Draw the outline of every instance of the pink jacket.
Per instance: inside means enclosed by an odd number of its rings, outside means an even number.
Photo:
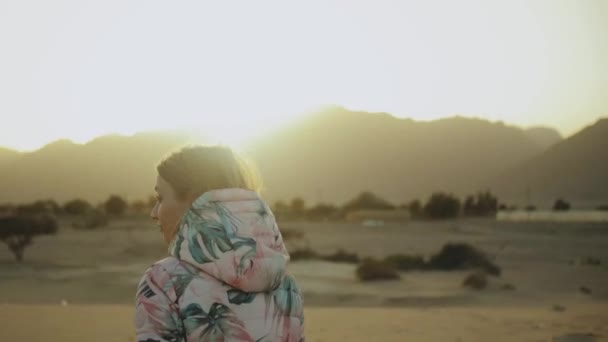
[[[304,341],[303,297],[294,279],[287,271],[289,257],[273,214],[256,192],[244,189],[231,188],[208,191],[195,200],[190,208],[181,219],[177,233],[168,248],[170,256],[153,264],[144,274],[139,283],[135,300],[135,313],[136,341],[154,342],[211,341]]]

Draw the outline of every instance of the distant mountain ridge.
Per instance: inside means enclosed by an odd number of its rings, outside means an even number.
[[[608,153],[606,149],[608,145],[608,118],[602,118],[573,135],[553,145],[542,153],[524,162],[506,170],[489,182],[500,192],[505,196],[522,198],[526,201],[537,202],[545,202],[561,197],[578,201],[579,206],[592,207],[599,203],[608,203]]]
[[[32,152],[22,153],[0,165],[0,202],[24,202],[44,198],[53,198],[61,202],[76,198],[82,198],[94,202],[102,201],[110,194],[118,194],[127,198],[144,198],[152,193],[155,179],[155,165],[168,152],[187,143],[204,142],[204,138],[181,132],[168,132],[138,133],[130,137],[117,135],[102,136],[84,144],[77,144],[65,139],[54,142]]]
[[[397,204],[417,198],[425,201],[433,191],[451,192],[461,196],[489,188],[506,201],[523,201],[520,178],[532,183],[533,193],[538,201],[548,201],[558,193],[574,202],[578,200],[605,202],[608,194],[604,192],[603,162],[585,159],[600,152],[599,146],[606,146],[605,119],[564,140],[555,130],[547,128],[524,129],[502,123],[458,116],[432,121],[418,121],[393,117],[389,114],[350,111],[339,107],[330,107],[308,115],[280,130],[251,142],[244,150],[260,169],[265,185],[264,196],[270,201],[289,200],[299,195],[309,203],[324,202],[341,204],[364,190],[372,191]],[[0,202],[21,202],[44,198],[52,198],[63,201],[79,197],[95,202],[105,199],[110,194],[119,194],[131,200],[145,197],[152,193],[156,164],[166,153],[194,140],[194,136],[180,133],[146,132],[129,137],[117,135],[103,136],[81,145],[64,140],[52,143],[34,152],[22,153],[0,152]],[[547,165],[573,162],[573,158],[562,155],[579,156],[578,168],[571,172],[549,172],[556,179],[550,182],[542,175],[549,170]],[[585,180],[565,181],[559,177],[571,177],[577,172],[585,176]],[[560,184],[572,184],[563,190]]]
[[[353,112],[339,107],[332,107],[307,117],[283,130],[259,140],[250,146],[249,152],[259,164],[268,185],[268,192],[275,198],[288,198],[294,194],[302,194],[305,198],[315,201],[343,202],[353,197],[358,191],[367,190],[375,191],[393,202],[402,202],[417,198],[426,198],[434,191],[449,191],[463,196],[471,191],[480,190],[484,180],[541,152],[543,148],[521,128],[474,118],[454,117],[426,122],[396,118],[386,113]]]

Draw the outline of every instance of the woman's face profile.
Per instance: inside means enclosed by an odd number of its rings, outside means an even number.
[[[154,189],[156,193],[156,202],[150,214],[151,218],[157,223],[163,236],[165,242],[169,244],[173,237],[177,229],[179,221],[183,215],[187,211],[191,204],[188,200],[182,200],[178,199],[171,185],[158,175],[156,180],[156,184]]]

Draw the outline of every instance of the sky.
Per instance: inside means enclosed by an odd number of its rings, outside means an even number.
[[[132,134],[140,131],[164,129],[186,129],[198,131],[222,142],[236,144],[282,126],[318,107],[334,103],[355,110],[389,113],[418,120],[430,120],[457,115],[484,118],[526,127],[540,125],[554,127],[565,137],[608,115],[608,9],[608,0],[407,1],[403,0],[212,1],[40,0],[0,0],[0,146],[26,151],[63,137],[81,143],[107,133]]]

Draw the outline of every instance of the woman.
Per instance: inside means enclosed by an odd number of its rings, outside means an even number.
[[[168,248],[168,257],[155,263],[145,272],[138,285],[135,312],[136,341],[304,341],[303,298],[292,276],[287,273],[289,257],[273,214],[270,209],[257,193],[258,185],[244,161],[233,153],[230,148],[219,146],[190,146],[170,155],[157,166],[158,173],[156,182],[157,202],[150,215],[158,224]]]

